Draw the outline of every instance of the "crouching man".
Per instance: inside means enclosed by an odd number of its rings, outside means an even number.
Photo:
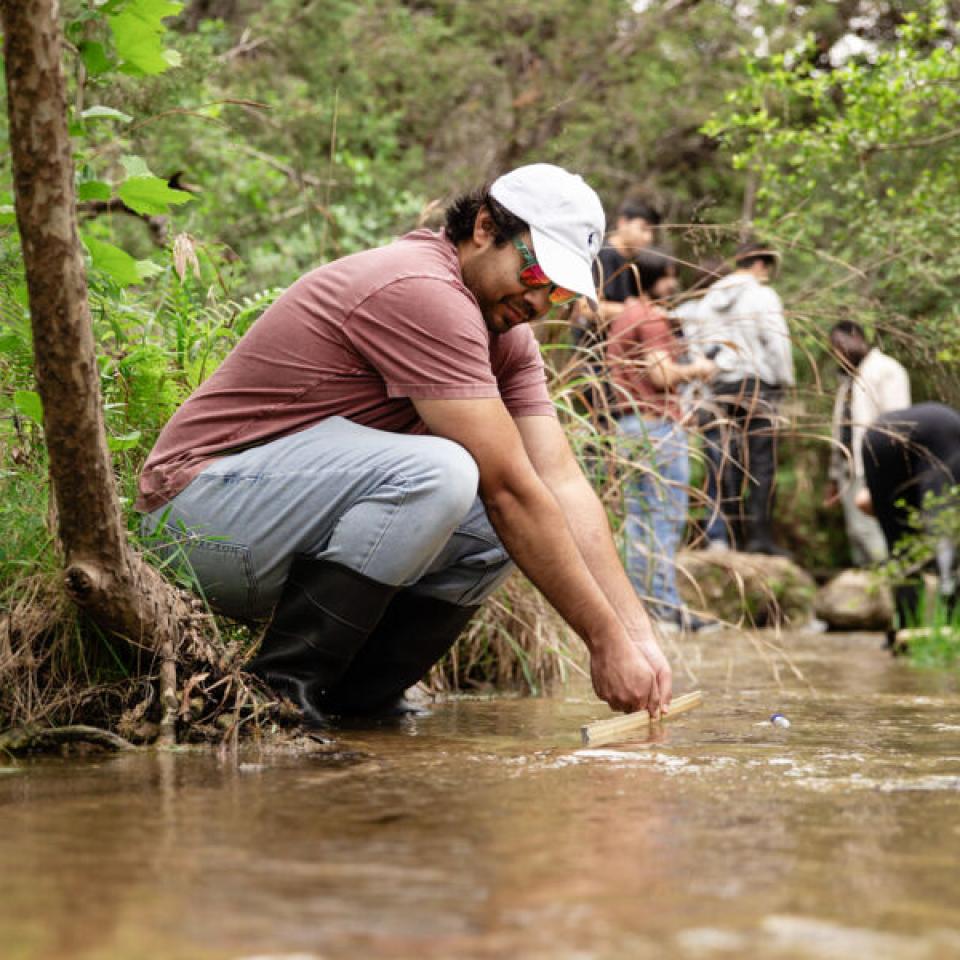
[[[588,646],[595,693],[616,710],[656,712],[671,701],[671,672],[620,562],[603,509],[576,463],[549,399],[541,356],[529,323],[580,295],[597,302],[590,268],[603,239],[604,217],[599,199],[582,178],[552,165],[536,164],[515,170],[451,203],[443,231],[416,230],[396,242],[318,267],[298,280],[259,318],[212,376],[190,396],[165,427],[141,474],[139,503],[148,531],[157,529],[188,556],[197,583],[213,607],[238,619],[270,619],[251,669],[302,709],[306,724],[322,725],[328,715],[391,713],[406,709],[402,696],[447,651],[479,606],[518,565]]]

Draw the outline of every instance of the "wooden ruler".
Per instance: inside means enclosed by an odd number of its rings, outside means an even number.
[[[650,715],[645,709],[637,712],[613,717],[586,724],[581,727],[581,738],[584,745],[594,745],[627,739],[636,732],[647,729],[652,721]],[[662,715],[660,719],[669,720],[700,705],[703,700],[702,692],[698,690],[673,699],[668,713]]]

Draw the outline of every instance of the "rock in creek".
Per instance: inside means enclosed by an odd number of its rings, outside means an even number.
[[[816,584],[806,571],[786,558],[729,551],[718,552],[686,550],[678,555],[678,586],[684,601],[696,610],[704,610],[729,622],[746,626],[801,625],[811,621]]]
[[[815,602],[816,616],[829,624],[831,628],[839,630],[885,630],[892,624],[893,604],[890,590],[875,573],[863,570],[851,569],[842,572],[817,591]]]

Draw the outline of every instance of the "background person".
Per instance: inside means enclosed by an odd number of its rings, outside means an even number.
[[[704,468],[704,488],[702,492],[704,548],[710,550],[725,550],[730,548],[730,537],[721,506],[719,483],[723,452],[723,432],[721,415],[714,398],[713,390],[709,382],[693,381],[682,388],[681,399],[685,412],[696,426],[700,438]],[[704,356],[710,359],[718,352],[718,345],[709,343],[703,327],[702,308],[704,297],[710,286],[730,271],[723,258],[713,258],[696,268],[697,279],[670,310],[671,321],[680,326],[688,358],[693,359]]]
[[[830,346],[840,365],[840,378],[833,409],[831,458],[828,487],[824,499],[825,507],[842,502],[847,536],[855,566],[864,566],[887,559],[886,539],[879,523],[856,507],[856,500],[865,484],[862,446],[866,429],[882,414],[911,406],[910,376],[900,363],[870,344],[862,327],[853,321],[843,321],[834,325],[830,332]]]
[[[648,250],[638,261],[642,295],[629,307],[613,317],[609,333],[607,355],[614,395],[615,429],[623,441],[617,445],[623,459],[644,469],[632,469],[624,483],[626,560],[627,571],[638,592],[650,598],[650,609],[662,629],[700,630],[708,624],[685,608],[677,590],[676,554],[681,545],[688,512],[689,462],[687,440],[677,388],[688,381],[709,379],[715,369],[711,361],[701,357],[686,363],[679,362],[684,346],[673,333],[666,313],[655,301],[676,291],[675,265],[664,254]]]
[[[594,263],[594,277],[599,297],[596,309],[588,310],[579,304],[574,317],[575,344],[583,359],[587,373],[584,400],[598,425],[605,425],[611,404],[608,388],[608,373],[604,364],[604,351],[611,321],[641,295],[640,278],[636,258],[653,243],[660,216],[651,206],[641,201],[627,199],[619,208],[614,229],[609,234]]]
[[[474,611],[517,563],[588,646],[594,690],[615,709],[656,711],[670,699],[671,675],[647,616],[620,563],[603,508],[576,463],[548,396],[542,359],[529,323],[546,315],[552,304],[597,297],[590,270],[603,238],[604,218],[600,200],[583,179],[551,164],[534,164],[513,171],[451,203],[443,232],[420,229],[387,246],[343,258],[302,276],[257,320],[213,375],[190,396],[164,428],[142,472],[138,508],[147,513],[146,524],[183,545],[203,594],[223,613],[248,619],[271,618],[251,669],[300,707],[307,723],[323,724],[329,714],[391,712],[408,709],[400,697],[450,647]]]
[[[661,217],[653,207],[643,201],[627,199],[619,208],[615,228],[608,237],[597,258],[595,272],[599,297],[599,313],[601,329],[606,329],[612,320],[628,306],[632,300],[641,296],[640,277],[636,263],[638,256],[653,245]]]
[[[793,386],[795,379],[790,336],[779,295],[769,286],[780,256],[766,245],[753,242],[742,246],[735,255],[735,271],[713,284],[702,301],[700,319],[706,342],[715,347],[716,374],[712,382],[722,419],[724,432],[720,471],[721,502],[728,526],[734,533],[738,549],[758,553],[788,555],[773,539],[772,524],[777,463],[776,446],[778,408],[785,388]]]
[[[865,432],[862,451],[866,488],[858,497],[858,507],[876,517],[882,529],[891,555],[904,537],[919,532],[909,524],[910,509],[920,511],[921,531],[933,532],[937,509],[929,504],[926,498],[946,496],[960,481],[960,413],[940,403],[924,403],[881,415]],[[936,564],[938,575],[938,593],[947,613],[951,613],[957,602],[956,559],[956,539],[948,535],[940,538],[936,546]],[[922,581],[919,577],[896,587],[895,595],[898,626],[903,627],[921,621]],[[887,642],[894,640],[891,632]]]

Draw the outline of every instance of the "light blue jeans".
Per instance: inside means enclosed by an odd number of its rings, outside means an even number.
[[[215,461],[165,506],[144,517],[144,532],[153,537],[153,549],[163,558],[187,568],[201,593],[214,609],[239,619],[256,620],[269,616],[280,595],[294,555],[302,553],[344,565],[378,582],[417,589],[424,594],[466,607],[479,604],[505,580],[513,566],[477,495],[478,469],[466,449],[443,438],[383,432],[335,416],[311,428]]]
[[[621,455],[635,467],[625,482],[624,495],[626,510],[625,528],[627,573],[637,592],[648,600],[651,612],[658,619],[676,619],[683,607],[677,588],[675,558],[681,544],[687,518],[689,473],[688,442],[686,432],[672,420],[644,420],[633,414],[620,417],[616,424],[621,435]]]

